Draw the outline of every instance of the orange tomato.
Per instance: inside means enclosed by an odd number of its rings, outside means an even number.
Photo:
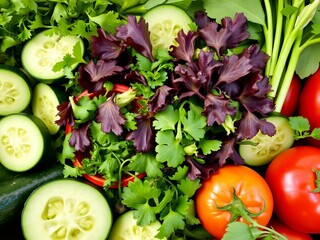
[[[235,198],[240,199],[243,206],[249,212],[258,216],[252,216],[252,219],[256,221],[261,225],[266,226],[271,218],[273,210],[273,201],[272,194],[264,178],[255,171],[245,166],[228,165],[219,169],[217,173],[210,175],[210,177],[202,182],[201,188],[197,191],[195,199],[196,211],[201,223],[206,230],[216,238],[221,239],[225,233],[228,223],[231,221],[232,215],[231,211],[220,208],[232,203]],[[242,217],[237,217],[236,221],[240,221],[245,222]],[[239,207],[234,206],[234,210],[238,210]]]

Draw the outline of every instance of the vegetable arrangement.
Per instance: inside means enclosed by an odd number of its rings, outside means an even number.
[[[40,235],[56,236],[65,239],[89,236],[91,229],[103,239],[107,236],[111,239],[145,236],[156,239],[259,239],[287,239],[285,235],[269,224],[273,213],[288,227],[307,236],[320,233],[303,215],[298,215],[299,223],[287,218],[285,204],[296,209],[299,203],[318,197],[319,165],[310,158],[317,158],[318,148],[309,146],[293,146],[304,139],[320,139],[318,126],[308,115],[294,116],[298,110],[292,102],[299,103],[299,115],[304,106],[303,93],[310,79],[301,85],[300,81],[310,75],[315,79],[315,67],[320,61],[314,57],[305,58],[315,51],[318,43],[317,26],[317,9],[320,1],[232,1],[182,1],[176,0],[150,1],[69,1],[4,1],[0,7],[0,50],[1,73],[1,86],[7,92],[0,104],[0,162],[11,171],[30,171],[50,156],[64,166],[63,173],[66,182],[53,181],[36,189],[26,202],[22,215],[22,227],[26,238],[33,218],[46,228]],[[285,192],[290,183],[280,181],[295,171],[287,165],[293,156],[298,161],[311,162],[304,174],[309,176],[308,183],[293,183],[292,190],[297,184],[296,194]],[[69,217],[70,225],[60,220],[59,212],[79,214],[80,218]],[[320,217],[317,208],[319,201],[315,201],[309,208],[314,220]],[[8,113],[8,106],[17,99],[25,103],[20,109],[16,107]],[[74,191],[93,191],[89,196],[73,194],[67,188],[68,183]],[[39,125],[31,127],[22,119],[26,117]],[[98,218],[105,222],[105,226],[97,226]],[[310,61],[314,68],[302,69]],[[50,143],[38,148],[41,141]],[[21,161],[28,155],[32,161]],[[102,211],[110,212],[110,207],[112,212],[101,216]],[[96,185],[103,194],[99,193],[92,184]],[[27,74],[21,74],[19,67]],[[37,142],[34,136],[41,136]]]

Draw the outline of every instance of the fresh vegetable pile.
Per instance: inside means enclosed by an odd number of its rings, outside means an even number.
[[[0,97],[0,163],[10,171],[0,169],[7,183],[32,171],[41,173],[59,163],[64,180],[41,178],[33,188],[34,192],[26,199],[26,192],[7,189],[3,196],[24,194],[25,206],[12,202],[21,213],[23,234],[27,239],[44,238],[78,239],[90,236],[96,239],[213,239],[288,239],[294,235],[310,239],[320,233],[317,224],[319,203],[320,152],[318,142],[320,138],[320,124],[317,120],[317,111],[304,107],[309,104],[318,110],[317,90],[319,58],[307,56],[316,51],[320,39],[317,30],[318,8],[320,1],[233,1],[106,1],[8,1],[0,4],[0,86],[3,90]],[[311,62],[314,68],[301,68]]]

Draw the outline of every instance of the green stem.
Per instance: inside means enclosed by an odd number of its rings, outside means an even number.
[[[302,30],[301,30],[298,35],[292,48],[292,54],[289,60],[287,68],[285,71],[285,74],[280,88],[276,97],[275,104],[275,111],[277,112],[281,112],[281,110],[288,92],[297,64],[299,59],[300,53],[300,46],[302,38]]]
[[[281,50],[277,64],[275,68],[274,74],[270,82],[272,86],[272,90],[273,90],[270,94],[271,97],[275,97],[276,95],[280,96],[280,100],[278,101],[278,105],[277,110],[281,109],[284,99],[281,98],[286,94],[285,90],[281,90],[281,94],[278,93],[278,89],[283,75],[286,71],[286,64],[288,60],[291,61],[289,71],[294,72],[295,69],[291,69],[296,66],[300,55],[299,46],[295,46],[295,48],[293,51],[292,49],[295,42],[300,45],[301,40],[296,39],[303,37],[299,35],[303,34],[303,28],[310,22],[314,15],[316,10],[320,3],[320,0],[316,0],[308,6],[304,6],[304,1],[296,1],[295,4],[302,2],[300,6],[299,13],[298,17],[296,18],[295,25],[291,31],[285,36],[282,50]],[[287,86],[290,86],[287,81],[291,81],[290,77],[291,73],[287,73],[285,77],[287,79],[282,82]],[[289,57],[290,52],[291,54],[290,59]],[[293,73],[291,77],[292,78]]]
[[[285,71],[287,60],[291,51],[292,46],[295,41],[296,35],[297,35],[297,31],[292,31],[288,39],[280,52],[280,54],[272,77],[270,82],[272,86],[272,90],[270,94],[271,97],[275,97],[277,95],[277,91],[283,74]]]
[[[272,76],[274,69],[275,68],[279,53],[283,27],[283,18],[282,11],[284,7],[284,0],[280,0],[278,1],[277,12],[276,28],[275,32],[274,43],[271,55],[270,62],[270,68],[267,72],[266,70],[266,74],[268,77]]]
[[[265,9],[266,11],[267,25],[263,25],[263,29],[265,37],[265,51],[267,55],[271,56],[273,49],[273,40],[274,42],[273,35],[273,22],[272,9],[269,0],[264,0]],[[266,65],[266,73],[269,73],[270,71],[270,66],[271,62],[269,60]]]
[[[217,209],[222,211],[226,211],[230,213],[231,215],[230,223],[237,221],[240,217],[242,217],[246,223],[255,228],[258,230],[258,229],[262,229],[266,231],[266,232],[261,231],[259,230],[258,233],[259,236],[266,233],[271,233],[273,238],[271,239],[282,240],[286,240],[287,238],[282,235],[271,228],[262,225],[255,221],[253,218],[258,216],[265,211],[265,203],[262,209],[258,213],[254,213],[250,212],[241,199],[237,196],[236,191],[234,188],[232,193],[233,197],[231,203],[227,204],[223,206],[216,206]]]

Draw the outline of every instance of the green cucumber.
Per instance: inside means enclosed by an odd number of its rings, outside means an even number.
[[[290,125],[289,121],[286,117],[278,115],[279,116],[270,116],[266,118],[266,121],[271,122],[275,126],[276,130],[275,135],[271,136],[265,135],[259,132],[250,140],[253,144],[240,143],[239,149],[239,153],[242,158],[247,165],[254,166],[259,166],[267,164],[277,155],[284,150],[290,148],[294,142],[294,132]]]
[[[57,71],[53,71],[53,66],[57,63],[63,60],[63,58],[67,53],[72,55],[73,51],[73,47],[80,41],[82,52],[82,56],[84,52],[84,45],[82,40],[76,36],[72,35],[68,36],[63,36],[56,34],[50,34],[50,30],[44,30],[36,35],[27,42],[23,48],[22,52],[21,57],[22,64],[24,68],[31,76],[40,81],[49,84],[53,83],[62,78],[65,74],[63,70]],[[71,69],[74,69],[78,64],[74,64]]]
[[[130,210],[125,213],[121,214],[116,220],[113,226],[112,227],[108,240],[122,240],[126,239],[135,240],[144,239],[153,240],[160,239],[155,237],[157,235],[158,231],[161,226],[160,222],[157,220],[151,224],[143,227],[137,225],[137,221],[133,216],[133,210]],[[167,238],[165,238],[161,240],[165,240]]]
[[[98,189],[86,183],[73,179],[62,179],[49,182],[41,186],[34,191],[27,200],[23,209],[21,219],[22,229],[25,239],[35,240],[54,239],[82,239],[103,240],[107,239],[112,223],[112,213],[109,205],[106,199]]]
[[[178,33],[182,28],[185,34],[191,29],[189,25],[193,22],[189,15],[185,11],[180,8],[173,5],[158,5],[147,12],[143,17],[149,25],[150,37],[151,42],[153,49],[153,53],[155,53],[157,49],[168,49],[169,51],[171,45],[177,45],[175,38],[177,37]]]
[[[42,159],[44,161],[50,158],[51,144],[51,136],[48,129],[41,119],[29,113],[22,113],[18,114],[11,114],[0,119],[0,148],[1,164],[8,169],[12,171],[20,172],[29,170],[39,164]]]
[[[57,114],[59,113],[57,106],[62,102],[67,100],[67,95],[59,88],[42,83],[37,83],[33,90],[33,94],[31,104],[32,114],[38,117],[45,123],[49,130],[51,135],[56,134],[61,127],[55,123],[59,118]]]
[[[57,162],[42,167],[33,169],[27,172],[13,172],[0,165],[0,180],[1,184],[0,193],[0,227],[10,223],[13,220],[21,217],[21,212],[23,208],[25,202],[28,197],[34,189],[43,184],[51,180],[63,178],[63,165]],[[4,229],[0,231],[1,233]]]
[[[31,98],[31,90],[29,86],[30,84],[29,80],[26,74],[23,73],[20,69],[2,64],[0,67],[0,116],[5,116],[10,114],[17,113],[24,111],[28,106],[30,102]]]

